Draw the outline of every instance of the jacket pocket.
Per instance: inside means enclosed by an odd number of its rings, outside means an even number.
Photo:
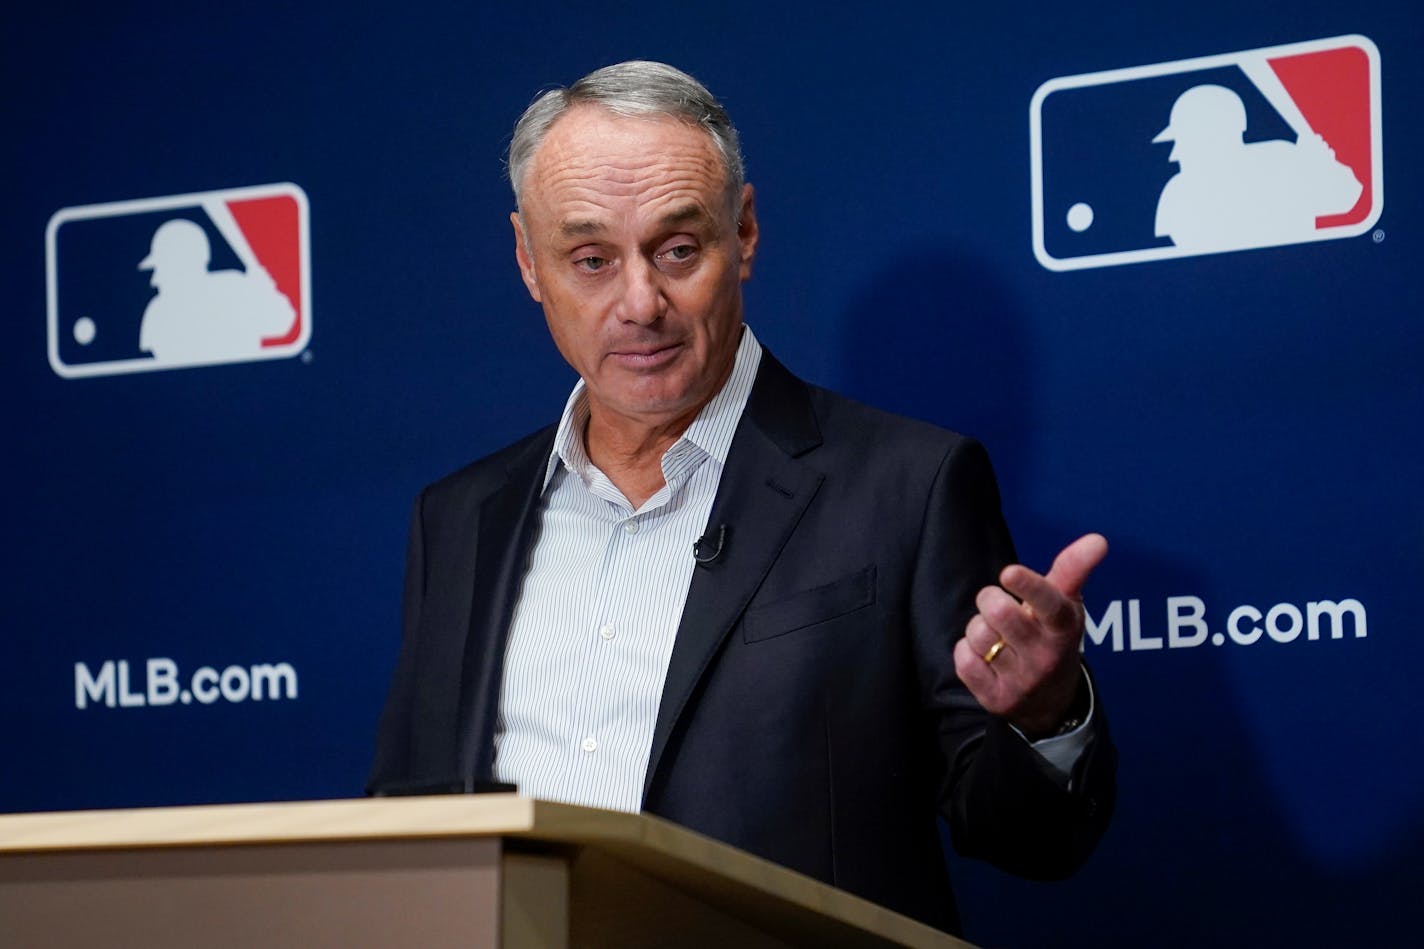
[[[873,565],[856,573],[824,585],[796,593],[748,610],[743,620],[743,638],[746,643],[764,641],[856,611],[874,603],[876,570]]]

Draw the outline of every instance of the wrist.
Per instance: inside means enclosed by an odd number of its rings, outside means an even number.
[[[1092,708],[1092,692],[1085,673],[1080,666],[1077,673],[1074,690],[1068,703],[1063,710],[1012,723],[1028,741],[1035,742],[1062,736],[1080,728],[1089,718]]]

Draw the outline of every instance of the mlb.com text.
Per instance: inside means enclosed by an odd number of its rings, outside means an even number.
[[[298,676],[292,665],[285,662],[227,666],[221,670],[208,666],[200,667],[183,681],[176,661],[168,658],[151,658],[133,670],[141,679],[132,676],[129,662],[125,660],[106,660],[94,671],[84,662],[75,662],[74,681],[75,707],[81,709],[98,704],[111,708],[160,707],[196,702],[205,705],[270,700],[295,700],[298,696]]]
[[[1165,625],[1144,629],[1141,599],[1111,600],[1096,616],[1089,606],[1083,646],[1108,647],[1114,652],[1190,648],[1205,644],[1249,646],[1264,642],[1282,644],[1367,637],[1367,612],[1358,599],[1308,601],[1303,606],[1284,602],[1265,609],[1243,604],[1227,612],[1223,624],[1208,623],[1206,603],[1198,596],[1168,596],[1165,601]]]

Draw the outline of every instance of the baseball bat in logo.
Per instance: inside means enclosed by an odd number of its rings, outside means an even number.
[[[1062,271],[1352,237],[1372,229],[1383,208],[1379,52],[1369,38],[1353,35],[1159,64],[1051,79],[1036,90],[1030,108],[1034,256],[1047,269]]]
[[[305,193],[295,184],[286,183],[66,208],[52,215],[46,231],[48,358],[53,371],[67,379],[283,358],[302,352],[311,336],[308,206]]]

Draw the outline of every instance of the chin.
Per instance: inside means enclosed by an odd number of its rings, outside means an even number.
[[[698,402],[696,390],[690,386],[671,384],[672,380],[643,379],[641,384],[628,387],[622,394],[621,403],[639,411],[653,412],[674,411],[683,409]]]
[[[698,400],[689,394],[659,393],[645,393],[633,394],[618,403],[630,414],[648,416],[675,416],[698,405]]]

